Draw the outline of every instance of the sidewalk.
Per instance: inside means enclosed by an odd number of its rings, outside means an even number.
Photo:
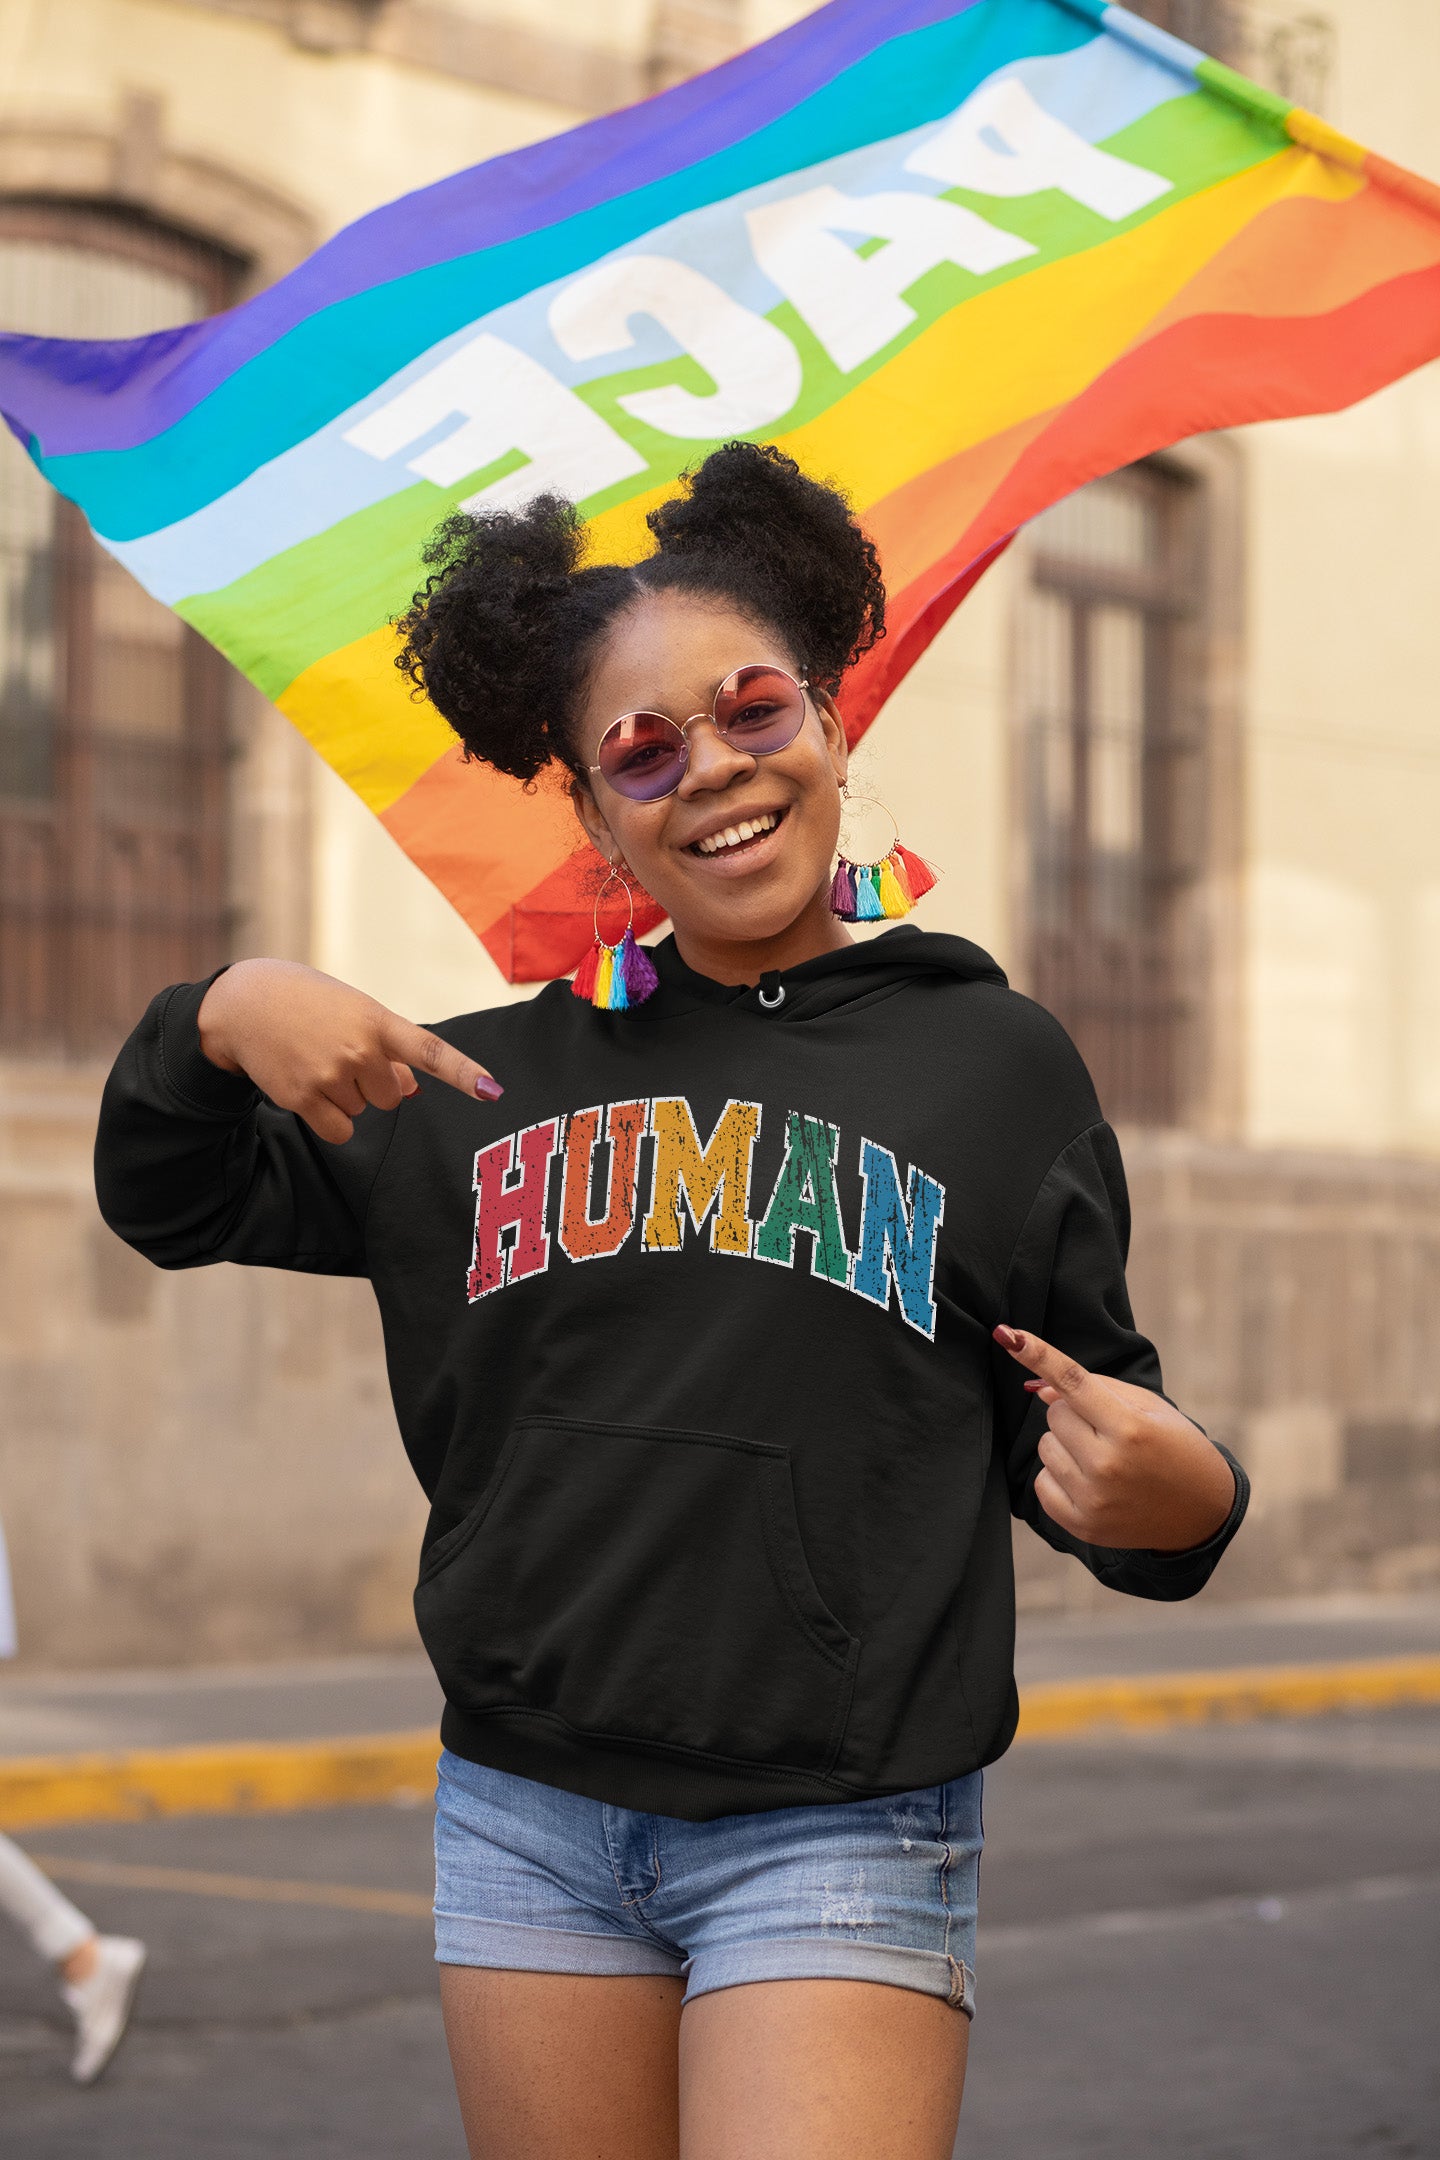
[[[431,1787],[441,1701],[430,1667],[420,1654],[197,1670],[10,1676],[0,1679],[0,1826],[180,1813],[326,1806],[425,1793]],[[1017,1649],[1024,1740],[1058,1739],[1113,1724],[1154,1726],[1307,1714],[1440,1700],[1440,1598],[1349,1598],[1234,1607],[1125,1605],[1104,1617],[1022,1619]]]
[[[1016,1671],[1020,1687],[1091,1678],[1221,1670],[1256,1666],[1323,1665],[1342,1662],[1440,1656],[1440,1596],[1356,1595],[1238,1605],[1210,1604],[1200,1600],[1167,1606],[1116,1597],[1114,1612],[1080,1618],[1021,1617],[1017,1633]]]
[[[264,1741],[289,1742],[333,1735],[385,1734],[438,1726],[442,1699],[428,1660],[418,1651],[410,1656],[362,1656],[269,1665],[0,1677],[0,1758]]]

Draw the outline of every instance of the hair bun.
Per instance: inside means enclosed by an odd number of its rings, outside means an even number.
[[[805,475],[794,460],[774,445],[732,440],[681,479],[683,492],[659,505],[646,520],[657,541],[657,557],[641,568],[647,584],[687,585],[729,596],[785,633],[795,653],[819,685],[833,691],[850,665],[884,635],[884,587],[876,548],[859,527],[842,493]]]
[[[403,642],[397,665],[455,729],[468,753],[528,782],[556,758],[571,762],[564,722],[573,705],[579,663],[597,628],[610,618],[620,586],[630,589],[634,574],[614,566],[582,571],[583,527],[574,505],[558,495],[542,493],[517,510],[477,516],[457,510],[434,532],[421,557],[432,573],[395,626]]]
[[[648,591],[681,590],[726,603],[781,636],[810,682],[833,692],[849,666],[884,633],[885,596],[877,553],[838,492],[804,475],[794,460],[772,446],[735,441],[712,453],[647,520],[657,549],[638,564],[582,567],[584,529],[574,505],[554,494],[539,495],[515,510],[479,515],[456,511],[435,531],[422,556],[430,575],[396,625],[402,642],[396,665],[450,723],[470,754],[527,783],[557,759],[579,778],[587,774],[573,732],[598,644],[618,613]]]

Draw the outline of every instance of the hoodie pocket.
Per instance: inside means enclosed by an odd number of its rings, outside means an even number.
[[[824,1772],[832,1767],[843,1737],[859,1644],[824,1606],[811,1576],[797,1523],[788,1452],[784,1448],[719,1435],[535,1417],[515,1425],[483,1495],[471,1513],[427,1551],[415,1597],[419,1629],[449,1701],[467,1715],[528,1709],[552,1714],[579,1731]]]

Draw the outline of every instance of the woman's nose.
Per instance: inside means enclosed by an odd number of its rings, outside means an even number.
[[[678,791],[681,795],[724,788],[734,778],[754,768],[756,761],[752,754],[740,751],[721,734],[711,714],[696,714],[686,723],[685,730],[689,751],[688,763]]]

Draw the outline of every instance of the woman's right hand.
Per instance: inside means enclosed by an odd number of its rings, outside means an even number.
[[[200,1044],[205,1058],[224,1071],[245,1073],[271,1102],[300,1116],[321,1139],[338,1145],[352,1137],[354,1119],[367,1104],[390,1112],[418,1088],[417,1069],[473,1098],[494,1101],[503,1092],[499,1083],[482,1067],[433,1034],[398,1015],[364,993],[301,963],[253,958],[235,963],[211,984],[199,1011]]]

